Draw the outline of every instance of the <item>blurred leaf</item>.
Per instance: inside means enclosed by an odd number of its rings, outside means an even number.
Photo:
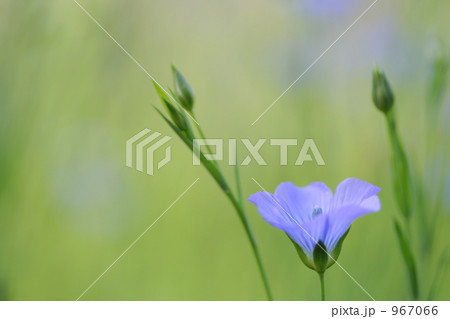
[[[396,233],[404,261],[407,267],[409,275],[409,279],[412,291],[413,298],[418,301],[419,295],[419,290],[417,272],[415,259],[411,247],[411,243],[407,239],[400,225],[397,220],[394,220],[394,225]]]
[[[413,168],[413,172],[411,180],[413,193],[414,195],[412,199],[413,201],[415,214],[418,218],[418,222],[420,225],[421,233],[419,237],[420,245],[420,249],[422,258],[426,258],[430,255],[432,251],[433,241],[433,231],[434,227],[432,218],[433,214],[427,206],[427,198],[419,170]]]
[[[442,286],[445,276],[449,269],[450,263],[450,249],[447,247],[442,253],[439,259],[438,264],[434,273],[432,284],[429,292],[427,300],[435,300],[437,294]]]

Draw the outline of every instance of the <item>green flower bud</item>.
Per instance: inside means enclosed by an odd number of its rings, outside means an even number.
[[[180,111],[170,102],[165,98],[162,98],[163,101],[170,116],[174,123],[181,131],[185,132],[187,131],[189,126],[188,121],[184,113],[185,112]]]
[[[375,105],[378,109],[384,113],[387,113],[392,107],[394,103],[394,96],[384,73],[385,72],[380,72],[376,66],[373,72],[373,80],[372,95],[373,101]]]
[[[184,109],[190,112],[192,111],[194,102],[194,95],[193,91],[191,87],[181,72],[172,64],[172,69],[174,81],[176,97],[181,105]]]

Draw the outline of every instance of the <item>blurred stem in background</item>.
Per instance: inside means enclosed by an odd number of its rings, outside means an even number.
[[[194,122],[199,135],[201,139],[206,139],[193,111],[194,99],[193,91],[189,84],[179,70],[172,64],[172,70],[174,81],[174,91],[170,90],[172,97],[158,83],[154,82],[155,88],[165,107],[170,119],[155,107],[157,111],[187,146],[193,151],[195,135],[191,128],[190,119]],[[263,265],[262,260],[253,231],[249,222],[245,208],[242,193],[238,165],[235,165],[236,195],[233,192],[221,170],[217,162],[213,159],[207,159],[204,153],[198,149],[198,155],[201,162],[224,192],[234,207],[243,226],[251,246],[263,283],[268,300],[273,300],[273,296],[269,284],[266,272]],[[206,147],[207,155],[212,153],[211,148],[207,145]]]
[[[431,74],[428,82],[427,95],[427,106],[428,124],[434,127],[438,126],[438,118],[442,107],[443,101],[446,91],[447,78],[450,65],[446,52],[441,43],[437,42],[432,49],[431,56]]]
[[[442,151],[441,144],[440,135],[441,126],[439,121],[445,97],[448,87],[448,79],[450,63],[448,56],[448,52],[441,41],[434,39],[432,44],[429,64],[430,66],[430,75],[428,79],[426,102],[426,138],[425,151],[426,159],[423,164],[424,176],[428,177],[428,181],[422,178],[423,182],[418,195],[418,201],[419,209],[423,209],[430,212],[430,217],[428,233],[429,237],[421,241],[421,251],[424,259],[427,260],[431,255],[431,246],[435,247],[435,240],[433,236],[433,230],[438,223],[439,216],[444,213],[442,204],[445,193],[445,180],[443,177],[447,173],[442,162],[449,154]],[[439,254],[439,258],[435,269],[430,269],[430,272],[434,274],[427,298],[429,300],[433,300],[442,285],[442,282],[448,270],[450,262],[450,246],[447,244]]]
[[[376,66],[373,72],[372,98],[375,105],[385,116],[387,123],[387,127],[391,148],[392,155],[391,160],[391,169],[393,187],[395,198],[400,211],[400,217],[394,217],[394,225],[397,237],[408,274],[413,299],[417,301],[420,297],[420,290],[419,285],[416,259],[412,245],[413,245],[411,230],[411,225],[412,205],[411,188],[412,184],[407,157],[397,132],[395,115],[393,107],[394,103],[394,96],[389,84],[384,73],[379,71]]]
[[[437,123],[445,92],[445,86],[449,63],[440,50],[439,54],[434,57],[432,64],[431,77],[427,97],[427,122],[425,152],[425,163],[422,175],[418,170],[411,170],[406,153],[398,134],[394,108],[394,96],[384,73],[379,71],[376,66],[373,75],[373,88],[372,95],[375,106],[384,113],[387,121],[387,127],[392,153],[391,163],[392,169],[392,179],[395,198],[401,215],[394,218],[394,226],[404,262],[407,269],[413,298],[417,300],[425,297],[425,279],[427,272],[431,274],[431,284],[426,299],[434,298],[439,288],[439,283],[444,276],[450,262],[449,249],[445,246],[435,270],[430,270],[432,250],[434,249],[434,236],[438,221],[443,190],[442,183],[443,168],[429,160],[434,160],[435,152],[439,151],[436,135]],[[419,283],[418,270],[418,260],[419,260],[423,275]],[[430,173],[427,167],[431,162],[436,174]],[[418,225],[414,229],[412,224],[413,216]],[[418,247],[414,247],[415,238],[418,242]],[[423,175],[430,180],[427,184]],[[421,252],[419,258],[417,256],[417,252]],[[429,143],[433,143],[432,148]]]
[[[444,185],[445,179],[442,178],[442,170],[445,168],[439,160],[439,153],[442,151],[439,146],[439,134],[441,127],[439,120],[445,97],[448,81],[447,82],[450,64],[446,51],[441,43],[436,41],[431,53],[430,62],[430,75],[428,81],[426,105],[426,128],[427,138],[425,148],[425,154],[429,160],[424,162],[424,171],[431,176],[431,185],[428,185],[428,198],[434,194],[434,204],[431,208],[435,219],[438,213],[441,209],[442,195],[445,194]],[[448,157],[448,154],[443,155]]]
[[[444,99],[448,72],[449,62],[442,46],[438,41],[434,41],[429,62],[430,68],[430,75],[427,82],[425,117],[425,126],[423,150],[424,157],[421,165],[422,171],[415,171],[416,183],[416,201],[418,212],[426,212],[429,216],[428,220],[422,213],[422,220],[423,236],[419,237],[420,243],[420,252],[425,260],[430,254],[434,239],[433,234],[433,228],[437,221],[436,220],[441,209],[442,197],[445,191],[445,179],[442,178],[444,168],[441,162],[442,150],[440,147],[439,132],[440,128],[439,121],[439,117],[442,107]]]

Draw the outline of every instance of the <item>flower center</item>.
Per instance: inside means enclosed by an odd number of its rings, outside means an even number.
[[[312,212],[312,216],[313,218],[317,216],[322,214],[323,212],[321,207],[320,209],[320,207],[316,205],[316,207],[315,205]]]

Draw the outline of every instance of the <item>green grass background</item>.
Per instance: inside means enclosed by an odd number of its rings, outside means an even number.
[[[191,152],[176,138],[171,141],[173,161],[151,177],[125,166],[125,141],[146,126],[167,135],[175,136],[150,105],[160,105],[149,78],[70,0],[4,0],[0,2],[0,298],[8,300],[75,300],[198,176],[200,180],[82,299],[88,300],[265,300],[264,291],[248,241],[232,207],[203,167],[192,167]],[[171,85],[170,62],[174,62],[184,73],[196,92],[196,113],[209,138],[283,138],[314,139],[327,165],[320,168],[313,163],[293,166],[300,147],[290,154],[290,166],[278,166],[279,150],[266,144],[262,151],[269,166],[250,165],[241,169],[245,197],[259,190],[252,177],[272,192],[282,180],[302,185],[322,180],[333,188],[346,177],[358,177],[381,187],[382,212],[357,220],[347,238],[339,262],[377,300],[409,299],[407,280],[392,224],[392,217],[397,214],[390,183],[389,164],[390,153],[383,116],[371,104],[371,71],[375,62],[386,71],[396,93],[396,104],[400,133],[414,167],[439,167],[433,175],[419,169],[431,185],[438,178],[448,185],[448,143],[449,103],[444,104],[436,137],[437,153],[426,153],[425,94],[430,61],[427,52],[433,38],[438,38],[450,49],[450,30],[448,26],[449,1],[379,1],[256,125],[249,126],[274,99],[367,8],[371,1],[353,2],[346,12],[322,14],[306,11],[300,0],[209,1],[205,0],[131,1],[79,1],[161,84]],[[300,262],[291,243],[282,232],[265,223],[250,202],[247,206],[276,300],[318,300],[319,292],[318,276]],[[336,265],[326,273],[327,297],[332,300],[369,300],[365,293]],[[430,252],[430,260],[436,260],[448,244],[449,196],[446,188],[436,230],[436,248]],[[450,299],[450,279],[447,273],[436,298]],[[431,261],[432,267],[420,268],[420,276],[426,284],[438,265]],[[224,165],[227,176],[232,180],[232,171]],[[240,144],[240,157],[247,156]]]

